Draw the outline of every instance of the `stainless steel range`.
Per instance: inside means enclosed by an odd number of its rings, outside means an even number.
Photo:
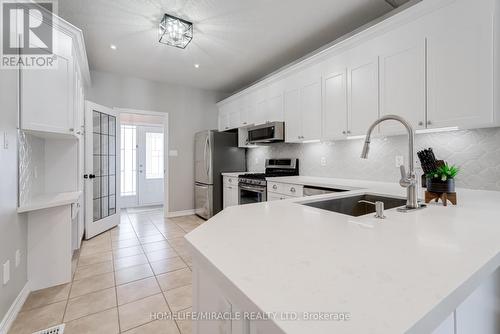
[[[299,175],[299,164],[298,159],[267,159],[265,173],[258,173],[241,175],[239,178],[239,204],[249,204],[267,201],[267,186],[266,177],[294,176]]]

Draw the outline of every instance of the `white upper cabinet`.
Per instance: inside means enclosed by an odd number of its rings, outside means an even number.
[[[249,123],[254,124],[261,124],[276,121],[283,121],[283,81],[277,81],[259,88],[255,95],[256,106],[252,117]]]
[[[500,126],[500,93],[493,88],[500,83],[500,57],[494,57],[496,51],[500,50],[500,0],[482,0],[481,5],[469,0],[437,0],[419,2],[387,19],[269,78],[234,97],[230,101],[241,99],[250,93],[255,94],[252,112],[240,112],[240,123],[257,124],[285,119],[286,142],[298,142],[315,139],[332,140],[365,134],[369,126],[381,115],[395,114],[407,119],[415,129],[454,127],[467,129],[496,126]],[[402,127],[394,121],[381,124],[379,131],[385,135],[404,133]],[[220,105],[221,109],[230,102],[225,101]],[[315,72],[315,68],[321,68],[320,73]]]
[[[427,91],[428,95],[427,116],[428,127],[437,128],[455,126],[467,128],[474,126],[490,126],[495,121],[493,103],[493,82],[494,78],[493,55],[493,21],[494,5],[499,1],[481,1],[480,5],[474,1],[457,1],[453,4],[432,14],[432,22],[428,25],[427,48],[428,76]]]
[[[347,94],[347,70],[345,67],[338,70],[328,73],[323,76],[323,102],[322,125],[322,134],[324,139],[334,139],[344,137],[347,133],[347,119],[348,115]]]
[[[20,83],[21,89],[20,95],[21,99],[21,125],[22,129],[40,132],[47,132],[59,134],[75,134],[75,118],[74,99],[75,95],[74,84],[74,80],[75,70],[73,62],[72,49],[72,38],[61,31],[54,29],[54,37],[58,41],[54,44],[55,48],[53,51],[56,56],[57,65],[53,68],[47,69],[29,69],[21,68],[21,79]]]
[[[425,73],[426,69],[425,60],[425,37],[420,35],[417,31],[410,31],[406,29],[401,29],[393,33],[390,33],[377,40],[377,44],[381,47],[381,54],[379,58],[380,64],[380,115],[397,115],[406,119],[416,129],[421,129],[425,128],[426,116]],[[380,125],[380,130],[382,134],[390,134],[405,133],[406,130],[399,123],[393,122],[386,122]]]
[[[378,97],[379,93],[378,72],[378,57],[365,54],[364,48],[357,48],[351,51],[353,57],[347,71],[348,87],[348,126],[347,135],[361,135],[365,134],[370,125],[379,117],[379,104]]]
[[[321,139],[322,107],[322,97],[321,76],[318,67],[312,67],[301,72],[297,75],[286,79],[284,99],[284,116],[286,129],[285,134],[287,142],[298,142]]]

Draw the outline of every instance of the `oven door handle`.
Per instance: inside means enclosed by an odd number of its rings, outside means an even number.
[[[256,192],[262,193],[266,192],[267,189],[265,188],[250,187],[250,186],[239,185],[240,190],[246,190]]]

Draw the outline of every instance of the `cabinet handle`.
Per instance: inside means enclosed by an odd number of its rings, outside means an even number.
[[[351,131],[349,130],[348,129],[347,134],[351,134]]]
[[[346,133],[346,131],[341,131],[343,132],[341,133],[345,135]]]
[[[290,190],[293,194],[294,193],[296,192],[296,189],[293,187],[291,187]]]
[[[246,125],[247,123],[248,122],[243,122],[243,125]]]
[[[421,120],[418,124],[419,126],[423,126],[423,122]]]
[[[232,183],[232,179],[227,180],[231,183]]]
[[[74,132],[74,128],[70,128],[69,130],[70,132]]]
[[[277,189],[277,185],[273,185],[272,187],[275,191]]]
[[[430,121],[431,120],[427,121],[427,125],[431,125],[433,123]]]

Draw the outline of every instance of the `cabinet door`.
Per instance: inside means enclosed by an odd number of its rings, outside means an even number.
[[[301,126],[300,103],[300,92],[298,88],[285,92],[284,97],[284,105],[285,113],[284,111],[285,129],[285,142],[301,142],[301,136],[302,130]]]
[[[266,121],[270,122],[275,121],[283,121],[283,94],[280,93],[272,96],[267,100],[265,109]]]
[[[494,122],[493,97],[493,27],[493,1],[486,1],[479,6],[474,3],[469,3],[476,8],[468,13],[463,13],[461,20],[443,21],[441,25],[434,28],[428,37],[427,45],[428,79],[428,127],[435,128],[454,126],[467,128],[485,125],[490,125]]]
[[[378,96],[378,57],[369,57],[353,61],[348,70],[348,126],[348,135],[365,135],[370,125],[379,117]],[[363,49],[355,49],[353,53],[363,54]]]
[[[229,126],[228,124],[229,129],[232,129],[237,128],[241,126],[241,116],[239,108],[234,110],[231,110],[228,114],[228,118]]]
[[[229,129],[229,116],[227,111],[223,108],[219,109],[218,124],[219,131],[225,131]]]
[[[322,130],[324,139],[335,139],[346,135],[348,123],[347,119],[348,115],[347,102],[347,70],[345,69],[340,71],[331,73],[325,76],[323,82],[324,87],[323,90],[323,125]]]
[[[302,130],[302,140],[316,140],[321,138],[322,125],[321,127],[322,120],[321,107],[321,80],[319,79],[302,87],[301,86],[300,101],[300,110]]]
[[[405,30],[402,34],[401,32],[391,34],[381,41],[381,45],[386,45],[384,52],[380,57],[380,115],[386,115],[390,114],[400,116],[406,119],[416,129],[425,128],[426,115],[425,96],[425,37],[414,37]],[[406,131],[401,124],[394,122],[383,122],[380,127],[381,132],[385,134],[406,133]]]
[[[55,29],[54,34],[57,39],[57,44],[59,49],[54,49],[56,67],[48,69],[29,69],[21,68],[21,124],[23,129],[64,134],[74,134],[75,122],[74,94],[75,92],[74,76],[75,72],[73,61],[71,54],[71,38]]]
[[[451,314],[451,315],[432,332],[432,334],[456,334],[455,329],[455,320],[454,313]]]

